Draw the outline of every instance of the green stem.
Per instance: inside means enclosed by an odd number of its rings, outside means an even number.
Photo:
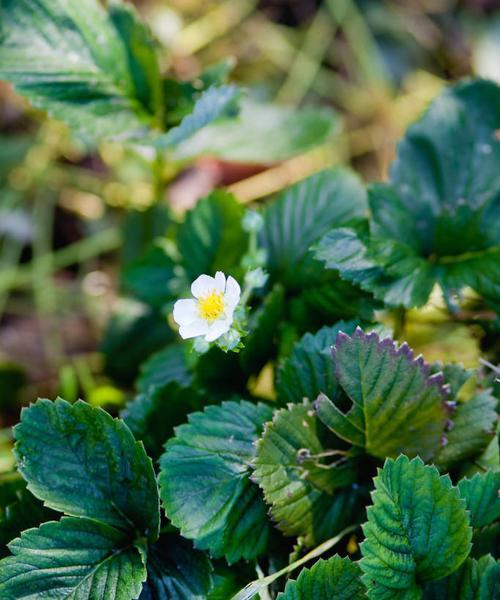
[[[287,574],[311,560],[319,556],[332,548],[347,535],[357,529],[359,525],[352,525],[343,530],[336,536],[324,542],[303,557],[284,568],[266,577],[258,579],[250,583],[241,590],[236,595],[232,597],[232,600],[250,600],[254,595],[258,594],[281,576]]]

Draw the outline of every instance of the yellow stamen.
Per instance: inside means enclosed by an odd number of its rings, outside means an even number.
[[[198,305],[201,317],[210,322],[218,318],[224,310],[224,303],[223,294],[220,292],[213,291],[206,296],[198,300]]]

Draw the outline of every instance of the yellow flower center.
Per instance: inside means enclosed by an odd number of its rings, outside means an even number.
[[[224,310],[224,303],[223,294],[220,292],[212,291],[210,294],[198,300],[198,304],[201,317],[207,321],[211,322],[218,318]]]

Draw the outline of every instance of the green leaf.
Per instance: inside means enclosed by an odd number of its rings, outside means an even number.
[[[240,96],[240,90],[234,85],[223,85],[221,86],[213,86],[204,91],[194,106],[192,113],[185,116],[180,125],[172,129],[167,133],[153,139],[152,142],[155,147],[161,149],[170,149],[193,137],[197,132],[216,120],[225,117],[233,117],[237,115],[238,109],[238,103]]]
[[[500,499],[499,495],[500,485],[500,472],[489,471],[485,473],[478,473],[469,479],[463,479],[459,481],[458,486],[461,495],[466,501],[468,509],[471,515],[471,525],[475,528],[483,527],[492,523],[500,518]]]
[[[212,583],[212,565],[204,553],[193,550],[191,545],[177,535],[166,534],[161,536],[159,540],[148,549],[147,568],[148,577],[140,596],[140,600],[190,600],[206,598]]]
[[[158,351],[175,338],[163,315],[142,303],[127,299],[119,302],[112,317],[108,323],[101,346],[101,350],[105,357],[105,372],[116,381],[127,386],[132,384],[138,373],[140,365],[153,353]]]
[[[396,159],[390,170],[390,185],[373,185],[369,191],[371,218],[368,228],[363,231],[353,228],[332,231],[320,244],[317,256],[349,281],[354,281],[390,305],[411,307],[426,304],[434,284],[439,284],[447,296],[466,286],[471,287],[497,307],[500,290],[500,235],[498,225],[500,201],[500,177],[497,166],[500,159],[500,141],[496,133],[500,127],[500,89],[495,83],[481,80],[469,80],[448,88],[430,106],[421,119],[411,126],[398,146]]]
[[[156,460],[160,455],[165,442],[172,436],[174,427],[181,424],[189,413],[202,408],[204,398],[196,389],[179,385],[176,381],[172,381],[162,386],[152,385],[144,392],[135,397],[133,401],[128,403],[121,416],[134,435],[136,439],[142,441],[149,456]]]
[[[198,202],[195,208],[188,212],[184,223],[179,227],[177,240],[180,253],[189,278],[193,280],[202,273],[213,274],[218,270],[228,273],[234,270],[240,259],[247,249],[248,243],[248,234],[244,232],[241,225],[244,209],[231,194],[223,190],[216,190],[206,198]]]
[[[100,408],[93,408],[81,401],[72,405],[61,399],[54,401],[41,400],[21,412],[21,423],[15,427],[16,444],[15,449],[19,470],[28,483],[28,489],[49,507],[74,516],[86,516],[128,531],[132,530],[152,540],[157,539],[159,524],[159,504],[157,487],[151,461],[147,456],[142,445],[134,440],[132,433],[122,421],[113,418]]]
[[[479,455],[488,445],[494,436],[498,418],[496,410],[497,402],[488,389],[476,393],[470,400],[458,404],[455,410],[450,417],[451,421],[449,424],[450,430],[446,432],[446,445],[442,447],[434,459],[435,464],[444,469],[448,469],[452,466]]]
[[[422,595],[419,585],[442,578],[453,572],[463,563],[470,551],[472,532],[464,500],[460,498],[458,489],[452,486],[449,476],[440,476],[435,467],[424,465],[420,458],[409,459],[403,454],[395,460],[387,459],[374,481],[376,490],[372,493],[373,503],[367,510],[368,521],[363,527],[366,540],[361,544],[362,559],[359,565],[364,574],[363,578],[370,599],[420,599]]]
[[[57,598],[80,600],[91,600],[95,598],[105,598],[109,600],[130,600],[138,598],[146,573],[141,551],[131,545],[125,533],[105,524],[86,518],[63,517],[58,523],[53,521],[43,524],[37,529],[29,529],[8,545],[13,555],[0,561],[0,600],[39,600]]]
[[[160,77],[150,38],[144,26],[136,21],[131,9],[114,5],[111,20],[97,0],[82,0],[76,3],[57,0],[5,0],[2,4],[2,34],[0,38],[0,77],[13,83],[17,91],[28,98],[33,105],[48,112],[53,117],[64,121],[79,135],[89,141],[108,137],[121,138],[139,135],[150,127],[153,121],[152,107],[160,103],[159,87]]]
[[[26,489],[26,485],[23,479],[17,473],[15,477],[5,476],[0,478],[0,558],[8,554],[7,545],[10,541],[20,535],[23,530],[38,526],[43,522],[58,517],[57,513],[47,508]]]
[[[280,195],[277,200],[268,206],[264,212],[265,225],[261,235],[261,243],[268,253],[268,268],[272,276],[281,280],[289,287],[300,289],[305,282],[318,279],[318,265],[309,251],[310,246],[317,241],[333,226],[339,226],[354,218],[362,216],[366,208],[366,194],[360,180],[351,172],[343,168],[321,171],[294,185]]]
[[[310,149],[327,141],[338,130],[338,121],[336,115],[330,109],[307,108],[299,110],[257,103],[249,99],[243,99],[237,118],[212,124],[202,129],[176,148],[175,157],[182,159],[188,159],[203,155],[209,155],[233,162],[252,163],[260,164],[281,161]]]
[[[122,273],[122,279],[125,289],[133,294],[137,298],[156,308],[161,308],[164,304],[170,300],[175,299],[176,295],[176,291],[173,287],[174,269],[175,265],[174,261],[170,258],[160,246],[153,246],[146,254],[135,260],[126,266]]]
[[[180,344],[171,344],[154,354],[140,366],[140,375],[136,383],[140,392],[145,393],[152,387],[163,387],[172,382],[176,383],[182,387],[188,387],[192,381],[192,375],[188,368],[188,363],[185,348]]]
[[[337,533],[352,519],[356,506],[357,496],[349,487],[356,479],[356,471],[353,464],[340,453],[325,456],[325,449],[321,440],[321,424],[314,416],[311,405],[305,403],[293,405],[275,412],[272,423],[268,423],[258,444],[254,463],[255,471],[253,477],[262,489],[267,503],[271,506],[270,513],[278,528],[288,536],[303,536],[308,546],[318,543]],[[349,488],[343,491],[336,489],[345,486]]]
[[[365,589],[361,579],[361,572],[358,565],[345,558],[337,555],[327,560],[320,559],[310,568],[303,568],[296,581],[290,580],[286,585],[284,592],[278,594],[277,600],[362,600],[366,598]]]
[[[414,358],[412,350],[405,343],[398,347],[390,338],[381,340],[375,332],[366,334],[358,327],[351,337],[342,332],[338,334],[333,353],[337,379],[344,391],[352,401],[352,406],[346,414],[323,396],[317,401],[316,408],[321,419],[339,436],[356,445],[364,446],[367,452],[379,458],[392,457],[404,452],[411,456],[419,455],[426,461],[437,453],[441,445],[448,411],[445,401],[448,393],[441,373],[430,375],[430,368],[421,357]]]
[[[425,589],[424,596],[424,600],[441,600],[445,599],[462,600],[490,600],[498,598],[500,593],[500,564],[494,560],[491,556],[487,555],[477,560],[468,558],[459,569],[446,578],[442,580],[428,584]]]
[[[261,431],[264,423],[272,417],[271,409],[264,405],[242,402],[225,402],[220,406],[209,406],[202,412],[189,415],[189,423],[176,428],[176,437],[168,441],[165,452],[160,461],[161,470],[159,480],[162,499],[167,515],[173,524],[180,529],[183,536],[195,540],[196,548],[209,549],[214,557],[225,556],[230,564],[242,558],[249,560],[261,554],[266,548],[269,530],[265,506],[260,496],[258,487],[251,482],[249,463],[255,452],[254,443]]]
[[[284,311],[284,292],[282,287],[278,283],[265,298],[260,306],[250,314],[248,328],[250,332],[245,338],[244,344],[245,346],[239,354],[240,362],[246,373],[257,373],[273,356],[275,348],[275,339],[278,329],[279,323]]]
[[[338,389],[338,385],[332,362],[331,350],[340,331],[350,334],[354,332],[356,325],[355,321],[345,322],[341,321],[331,327],[324,327],[314,334],[306,333],[294,347],[292,353],[280,366],[277,379],[277,390],[279,402],[283,404],[288,402],[299,403],[306,398],[312,402],[322,393],[332,397],[336,396]]]

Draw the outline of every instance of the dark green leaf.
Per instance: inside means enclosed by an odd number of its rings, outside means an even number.
[[[188,364],[185,347],[180,344],[171,344],[162,350],[154,354],[145,362],[141,366],[140,371],[140,375],[136,383],[140,392],[145,393],[153,386],[158,387],[163,387],[172,382],[176,383],[182,387],[188,387],[192,381],[192,376],[188,369]]]
[[[190,279],[194,280],[198,276],[204,273],[213,275],[218,269],[226,273],[233,271],[247,248],[248,242],[248,236],[241,227],[241,220],[245,210],[230,193],[222,190],[216,190],[206,198],[197,203],[196,207],[187,214],[185,222],[181,225],[178,231],[178,248]]]
[[[472,529],[469,524],[469,515],[457,489],[452,486],[449,476],[440,476],[435,466],[425,466],[419,458],[410,460],[402,454],[397,460],[387,459],[375,480],[375,490],[372,494],[373,504],[367,509],[368,520],[363,527],[365,540],[361,545],[362,558],[360,565],[364,574],[363,578],[370,599],[419,599],[423,595],[418,585],[443,578],[457,569],[468,556],[471,546]]]
[[[153,459],[157,459],[162,452],[164,444],[173,434],[173,428],[185,421],[187,414],[203,408],[203,396],[193,388],[180,386],[175,380],[162,386],[152,385],[144,392],[135,397],[133,401],[128,403],[121,416],[134,435],[136,439],[142,441],[148,453]]]
[[[159,505],[157,487],[151,461],[147,456],[142,445],[134,440],[132,433],[122,421],[113,418],[100,408],[93,408],[81,401],[72,405],[61,399],[54,401],[41,400],[22,411],[21,422],[15,429],[16,444],[15,449],[19,470],[28,483],[28,489],[49,507],[74,516],[84,516],[99,520],[125,530],[132,530],[153,540],[157,538],[159,525]]]
[[[143,25],[137,23],[130,9],[123,7],[114,7],[114,23],[96,0],[81,0],[75,3],[56,0],[5,0],[2,4],[2,30],[0,52],[0,76],[9,81],[38,108],[48,111],[51,115],[68,123],[75,132],[88,140],[110,137],[129,137],[145,131],[153,122],[151,108],[161,101],[158,90],[160,76],[151,41]]]
[[[249,335],[245,337],[244,343],[245,347],[240,353],[239,357],[242,366],[247,373],[256,373],[272,358],[275,345],[275,338],[284,308],[284,294],[282,286],[276,285],[273,289],[264,299],[261,306],[251,313],[248,327]]]
[[[123,270],[122,279],[125,288],[133,294],[139,299],[156,308],[161,308],[167,301],[175,299],[175,291],[172,287],[175,263],[165,252],[160,246],[153,246],[147,253],[131,263]]]
[[[309,251],[310,246],[314,243],[332,227],[341,225],[354,218],[362,216],[367,207],[366,202],[366,194],[360,181],[354,174],[343,168],[321,171],[294,185],[280,195],[264,212],[265,225],[261,235],[261,243],[268,253],[268,267],[272,276],[282,279],[288,286],[300,289],[304,282],[312,279],[316,281],[318,277],[318,265]]]
[[[488,390],[477,392],[470,400],[458,404],[455,410],[450,417],[451,421],[449,424],[450,430],[446,432],[446,445],[441,448],[434,461],[440,468],[448,469],[452,466],[479,455],[484,450],[495,435],[496,425],[498,418],[496,410],[497,402]]]
[[[165,534],[153,545],[148,549],[147,568],[148,577],[140,596],[140,600],[193,600],[206,598],[212,582],[211,573],[212,567],[210,562],[204,553],[194,550],[190,544],[178,536],[171,534]]]
[[[254,478],[262,489],[266,500],[271,505],[270,513],[278,528],[288,536],[304,536],[307,545],[318,543],[338,533],[346,524],[346,520],[352,519],[357,498],[352,489],[335,491],[342,486],[349,486],[356,479],[356,471],[353,464],[340,454],[324,456],[326,448],[322,445],[319,431],[322,426],[314,416],[311,404],[297,404],[276,412],[273,421],[266,426],[263,434],[257,445]]]
[[[458,485],[460,494],[466,501],[468,509],[471,515],[471,523],[474,528],[483,527],[492,523],[500,518],[500,499],[499,495],[500,485],[500,472],[489,471],[485,473],[478,473],[470,479],[462,479]]]
[[[13,555],[0,561],[0,600],[40,600],[58,598],[77,600],[130,600],[138,598],[146,573],[141,551],[131,545],[125,533],[105,524],[86,518],[63,517],[59,522],[52,521],[41,525],[39,529],[30,529],[8,545]]]
[[[276,106],[259,104],[250,100],[243,100],[241,104],[240,111],[237,118],[212,124],[204,128],[183,143],[177,148],[175,156],[181,159],[192,158],[202,155],[210,155],[233,162],[254,163],[262,164],[279,161],[304,152],[328,140],[337,129],[338,122],[335,114],[330,109],[307,108],[299,110]]]
[[[367,452],[380,458],[397,455],[402,452],[414,456],[418,454],[426,461],[437,453],[441,445],[448,412],[445,402],[448,393],[441,373],[430,375],[430,368],[421,357],[414,358],[412,350],[405,343],[398,347],[390,338],[381,340],[375,332],[366,334],[358,327],[351,338],[343,332],[338,334],[333,353],[337,380],[352,401],[352,407],[345,414],[333,403],[323,396],[317,402],[316,407],[321,420],[338,435],[355,445],[364,446]]]
[[[224,85],[222,86],[213,86],[203,92],[198,101],[194,105],[193,112],[184,117],[180,125],[172,129],[167,133],[153,139],[152,142],[155,147],[162,149],[171,149],[191,138],[198,132],[214,121],[224,117],[233,117],[237,115],[240,92],[235,85]]]
[[[284,592],[278,594],[277,600],[362,600],[366,598],[365,588],[361,580],[361,572],[358,565],[345,558],[336,555],[328,560],[319,560],[310,568],[303,568],[296,581],[291,580],[286,585]]]
[[[335,397],[338,389],[338,385],[333,367],[331,351],[340,330],[351,335],[355,331],[356,323],[352,321],[348,322],[342,321],[331,327],[324,327],[314,334],[306,333],[294,347],[292,353],[283,363],[278,371],[277,388],[278,398],[280,403],[292,402],[297,403],[301,402],[306,398],[313,402],[321,392],[331,397]]]
[[[230,564],[242,558],[253,559],[265,550],[269,533],[265,506],[260,496],[258,487],[250,481],[250,462],[255,452],[254,442],[258,437],[265,422],[271,418],[271,409],[262,404],[243,402],[225,402],[220,406],[209,406],[202,412],[189,415],[189,423],[176,428],[176,437],[168,441],[165,452],[160,461],[161,468],[160,477],[161,496],[167,515],[184,537],[195,540],[195,547],[209,550],[214,557],[225,556]]]
[[[500,564],[488,555],[477,560],[468,558],[459,569],[444,579],[426,585],[423,600],[496,600],[500,595]]]

